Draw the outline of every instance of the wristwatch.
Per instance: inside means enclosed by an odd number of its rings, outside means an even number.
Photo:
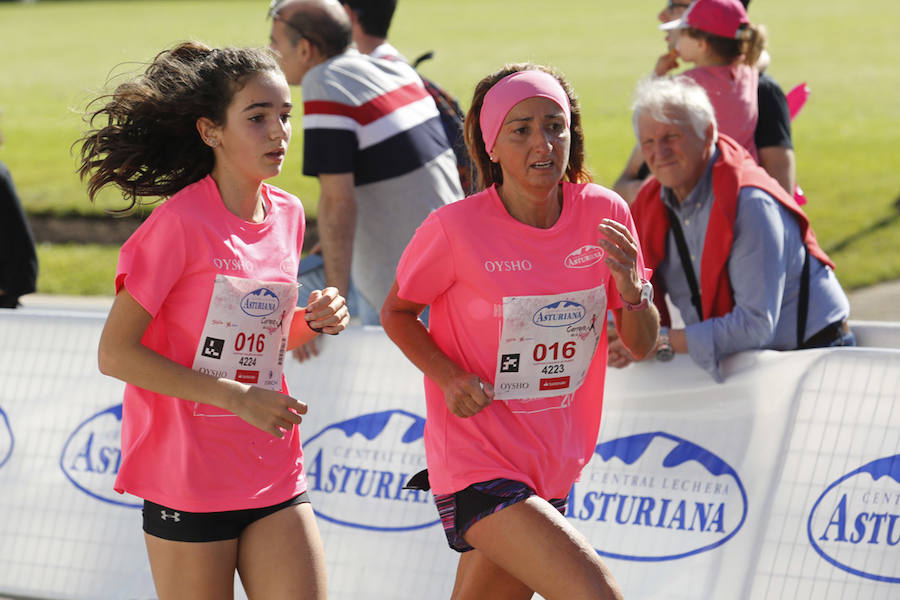
[[[674,351],[669,338],[669,327],[660,327],[656,355],[656,360],[663,362],[667,362],[673,359],[674,355]]]
[[[641,279],[641,288],[640,299],[638,303],[631,303],[626,300],[619,294],[626,309],[630,311],[637,311],[646,309],[652,301],[654,296],[653,287],[651,283],[645,279]]]

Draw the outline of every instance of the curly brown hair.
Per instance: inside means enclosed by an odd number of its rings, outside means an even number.
[[[114,92],[95,99],[87,107],[103,102],[101,107],[87,113],[85,119],[91,129],[74,143],[80,146],[80,164],[78,172],[82,180],[87,179],[89,196],[92,202],[100,190],[110,184],[120,187],[129,206],[115,213],[126,213],[143,204],[149,204],[172,195],[184,187],[201,179],[212,171],[215,161],[212,149],[203,142],[196,127],[197,120],[203,116],[220,125],[225,123],[227,109],[234,96],[252,76],[264,72],[280,72],[277,62],[269,50],[249,48],[213,49],[199,42],[192,41],[182,43],[157,55],[140,76],[117,87]],[[92,128],[99,119],[102,126]],[[154,197],[149,201],[142,201],[142,197]]]
[[[570,120],[570,136],[571,140],[568,164],[565,173],[565,180],[575,183],[590,182],[592,178],[585,164],[584,134],[582,128],[580,110],[574,90],[562,74],[550,67],[531,63],[517,63],[506,65],[499,70],[483,78],[476,86],[471,105],[465,120],[465,141],[467,149],[478,175],[478,190],[486,189],[495,183],[499,185],[503,183],[502,171],[499,164],[492,162],[485,148],[480,122],[480,115],[485,95],[500,80],[513,73],[528,70],[540,70],[553,76],[559,82],[569,99],[571,115]]]

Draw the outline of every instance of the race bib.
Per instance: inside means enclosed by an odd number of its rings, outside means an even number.
[[[217,274],[208,311],[191,369],[202,373],[278,391],[282,389],[283,364],[289,330],[298,294],[297,283],[269,282],[234,277]],[[229,412],[207,404],[195,403],[195,414],[209,416],[234,416]]]
[[[583,382],[594,356],[605,322],[607,301],[605,285],[597,288],[554,295],[503,297],[503,318],[494,384],[494,399],[509,401],[512,408],[530,412],[563,407]]]

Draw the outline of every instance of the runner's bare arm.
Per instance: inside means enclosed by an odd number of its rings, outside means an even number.
[[[438,384],[443,391],[448,408],[454,415],[461,417],[470,417],[489,405],[493,397],[493,387],[490,383],[482,381],[477,375],[467,372],[439,348],[424,325],[417,317],[426,306],[403,299],[398,296],[398,286],[396,281],[389,292],[381,311],[382,326],[387,334],[409,359],[416,366],[430,379]]]
[[[598,242],[608,252],[604,262],[609,267],[618,289],[624,300],[636,304],[640,299],[641,286],[637,259],[638,249],[629,229],[620,223],[610,219],[604,219],[598,229],[602,236]],[[659,313],[651,301],[645,309],[632,311],[614,308],[613,313],[619,338],[638,361],[655,348],[659,330]]]
[[[202,374],[163,356],[141,343],[142,337],[153,318],[123,287],[115,298],[101,336],[98,352],[98,364],[102,373],[156,393],[211,405],[230,411],[248,423],[280,439],[286,430],[301,422],[301,415],[307,412],[306,404],[287,395],[227,379]]]

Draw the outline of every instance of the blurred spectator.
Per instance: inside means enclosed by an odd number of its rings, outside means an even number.
[[[318,224],[326,284],[347,293],[351,277],[362,300],[379,311],[390,288],[401,253],[419,225],[433,209],[463,197],[454,155],[442,127],[437,108],[414,70],[404,62],[373,59],[351,48],[351,24],[345,9],[337,2],[326,0],[287,0],[277,3],[269,10],[272,21],[270,46],[276,53],[289,83],[303,86],[304,175],[319,177]],[[302,359],[304,346],[295,356]]]
[[[795,162],[791,134],[790,115],[785,95],[775,80],[761,71],[756,92],[758,113],[753,138],[757,150],[759,164],[785,188],[793,193],[795,186]],[[640,186],[649,173],[639,149],[636,145],[623,171],[612,187],[631,204]],[[667,29],[666,40],[669,51],[658,60],[658,66],[667,66],[671,69],[678,66],[678,55],[675,49],[680,33],[680,29]],[[658,15],[658,20],[663,23],[678,22],[684,15],[690,3],[670,0]],[[756,62],[757,69],[762,71],[769,61],[768,55],[763,49],[760,58]],[[745,8],[750,0],[742,0]]]
[[[35,291],[38,268],[34,239],[8,168],[0,161],[0,308],[16,308],[20,297]],[[0,135],[0,145],[2,145],[2,135]]]
[[[397,4],[397,0],[341,0],[350,20],[353,40],[359,52],[379,59],[408,62],[406,58],[386,39]],[[457,98],[434,81],[420,75],[426,89],[435,101],[445,133],[456,158],[461,187],[466,195],[475,194],[477,175],[465,145],[464,128],[465,113],[461,108]],[[417,68],[420,63],[433,57],[434,52],[426,52],[412,63],[413,68]]]
[[[769,53],[764,50],[756,66],[760,73],[757,93],[758,105],[758,117],[754,140],[757,147],[759,163],[767,172],[779,182],[784,189],[795,195],[795,199],[802,200],[802,194],[796,195],[796,168],[791,129],[791,116],[786,95],[775,79],[770,76],[767,71],[770,61]],[[746,9],[751,0],[741,0]]]
[[[756,64],[765,45],[764,29],[750,23],[743,5],[737,0],[695,0],[681,18],[661,25],[662,30],[679,30],[674,49],[678,58],[696,65],[682,74],[694,80],[705,89],[714,109],[719,130],[733,138],[746,148],[754,158],[758,157],[754,140],[754,132],[758,114],[756,93],[758,78]],[[669,51],[658,60],[655,73],[662,77],[678,64]]]

